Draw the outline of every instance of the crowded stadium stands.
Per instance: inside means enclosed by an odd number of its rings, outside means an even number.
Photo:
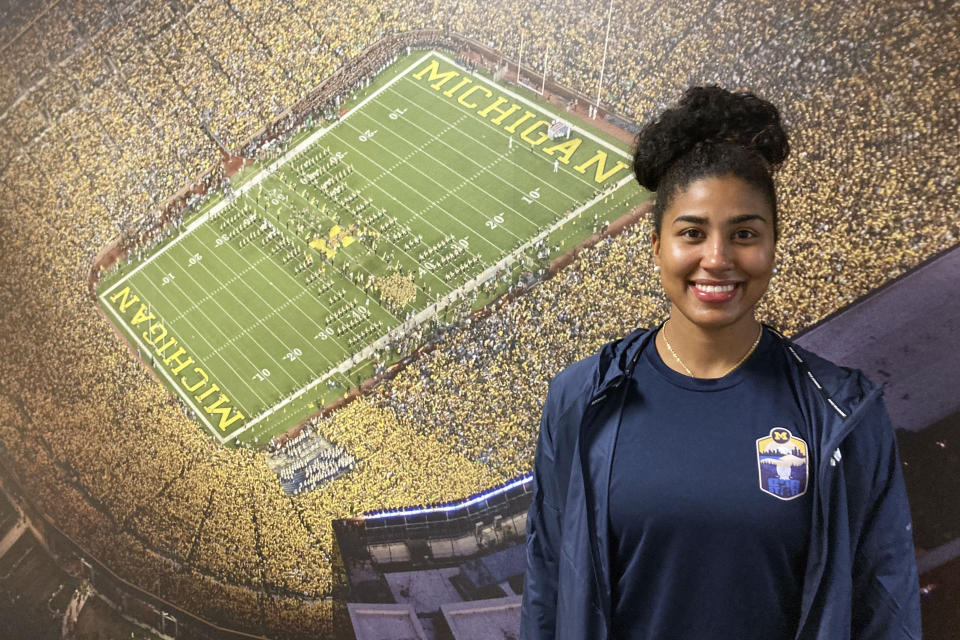
[[[580,253],[574,264],[491,314],[449,327],[425,356],[338,412],[313,421],[311,429],[333,447],[325,454],[295,442],[279,453],[216,446],[141,364],[91,298],[88,283],[93,258],[133,222],[158,215],[160,203],[221,169],[221,148],[234,153],[342,65],[364,64],[360,52],[380,39],[417,47],[419,29],[470,38],[515,61],[523,25],[524,59],[536,73],[548,58],[551,79],[589,97],[598,91],[606,5],[560,0],[538,5],[482,2],[287,2],[50,0],[6,3],[0,9],[0,455],[43,511],[116,574],[180,607],[229,627],[296,638],[329,633],[336,574],[331,522],[377,509],[455,500],[529,472],[547,381],[564,366],[596,350],[603,342],[663,318],[667,308],[651,265],[645,221]],[[639,3],[617,0],[601,97],[604,108],[641,122],[694,83],[714,82],[750,89],[781,106],[794,152],[779,177],[781,222],[778,268],[759,316],[789,335],[815,322],[960,240],[956,87],[960,84],[960,33],[950,2],[901,0],[851,6],[830,2],[786,3],[767,0]],[[285,456],[278,478],[267,457]]]

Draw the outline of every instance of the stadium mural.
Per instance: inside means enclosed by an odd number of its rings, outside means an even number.
[[[632,175],[632,145],[639,126],[695,83],[749,89],[779,105],[791,136],[792,154],[777,179],[781,214],[777,269],[757,316],[812,350],[885,382],[910,496],[927,638],[947,637],[957,623],[959,513],[949,498],[956,490],[958,307],[948,294],[960,277],[956,67],[960,37],[949,3],[882,2],[868,9],[819,3],[497,3],[493,2],[357,3],[60,0],[0,6],[0,333],[0,628],[32,638],[63,628],[76,637],[146,632],[134,620],[171,638],[517,637],[519,629],[530,474],[547,384],[558,371],[638,327],[655,326],[669,308],[650,256],[649,194]],[[778,468],[751,470],[776,485]]]

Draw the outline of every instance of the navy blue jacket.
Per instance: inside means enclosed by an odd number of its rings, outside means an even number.
[[[790,383],[809,431],[811,470],[818,474],[812,483],[813,499],[812,530],[802,594],[801,615],[795,640],[917,640],[921,638],[920,599],[912,533],[912,522],[893,429],[882,398],[884,389],[870,381],[860,370],[838,366],[795,344],[765,324],[790,356]],[[568,366],[551,380],[543,409],[535,455],[532,500],[527,516],[526,571],[521,613],[521,640],[602,640],[609,637],[611,614],[611,588],[607,531],[609,474],[628,383],[639,355],[656,331],[638,328],[622,338],[606,343],[599,351]]]

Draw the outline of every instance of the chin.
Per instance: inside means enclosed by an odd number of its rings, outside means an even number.
[[[674,306],[688,321],[704,330],[720,330],[735,325],[748,319],[752,321],[753,315],[750,309],[725,310],[723,309],[685,309]]]
[[[735,318],[703,318],[705,319],[695,318],[691,319],[692,322],[700,328],[706,331],[712,331],[724,329],[737,324],[738,322],[743,320],[742,316]]]

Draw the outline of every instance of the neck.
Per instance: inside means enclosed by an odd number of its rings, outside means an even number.
[[[671,306],[671,315],[656,337],[656,345],[663,361],[671,368],[685,375],[690,375],[687,371],[668,349],[664,337],[665,330],[667,339],[675,352],[697,378],[714,378],[721,377],[749,351],[756,340],[760,330],[760,324],[752,315],[745,317],[733,325],[715,328],[706,328],[693,323],[675,308]]]

